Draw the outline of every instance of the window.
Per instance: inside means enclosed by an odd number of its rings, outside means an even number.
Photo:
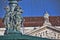
[[[34,27],[34,31],[36,28],[37,27]]]
[[[46,37],[48,33],[47,32],[46,30]]]
[[[53,37],[50,38],[53,39]]]
[[[56,37],[56,33],[54,33],[55,38]]]
[[[40,33],[40,37],[42,37],[42,33]]]
[[[42,37],[41,33],[40,36],[41,37]]]
[[[43,31],[43,35],[44,37],[44,33]]]

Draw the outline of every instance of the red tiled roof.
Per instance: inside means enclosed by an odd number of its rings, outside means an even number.
[[[44,22],[44,17],[24,17],[25,21],[24,22],[24,26],[30,27],[28,26],[32,27],[33,25],[33,27],[36,26],[34,27],[38,26],[42,26]],[[54,26],[60,26],[60,16],[51,16],[50,15],[49,20],[53,27]]]
[[[51,24],[54,26],[60,26],[60,16],[58,16],[52,17],[51,15],[50,20]]]
[[[23,24],[25,27],[31,27],[42,26],[44,22],[44,17],[24,17],[25,20]],[[50,15],[49,20],[53,27],[54,26],[60,26],[60,16],[51,16]],[[3,20],[4,19],[0,19],[0,27],[4,27]]]
[[[28,26],[26,27],[30,26],[31,27],[34,26],[32,27],[37,26],[42,26],[44,21],[44,18],[42,17],[24,17],[25,21],[24,22],[24,26]]]

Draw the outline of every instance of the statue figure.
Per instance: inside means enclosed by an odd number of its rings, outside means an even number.
[[[51,23],[49,21],[49,15],[47,11],[46,12],[44,16],[44,18],[45,20],[43,25],[49,25],[50,27]]]
[[[22,14],[22,10],[21,7],[18,6],[17,1],[18,0],[9,0],[10,2],[9,1],[9,6],[8,6],[4,9],[6,9],[6,14],[4,20],[5,27],[6,27],[8,31],[20,31],[20,27],[22,26],[23,19],[21,15]]]
[[[17,6],[17,10],[16,17],[17,21],[16,19],[17,26],[16,24],[18,30],[21,30],[18,28],[22,27],[23,19],[21,15],[23,11],[22,10],[19,6]]]
[[[4,23],[6,28],[11,26],[8,25],[10,25],[9,22],[10,19],[9,18],[11,13],[9,13],[10,9],[10,7],[8,6],[4,9],[6,10],[6,14],[4,19]]]
[[[19,30],[20,30],[20,28],[22,24],[23,18],[21,17],[21,13],[22,11],[19,6],[17,6],[14,11],[15,13],[14,17],[13,15],[13,19],[14,23],[13,21],[14,27],[14,29]]]

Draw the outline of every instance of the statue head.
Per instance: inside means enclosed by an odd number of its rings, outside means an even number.
[[[7,11],[5,12],[9,12],[10,11],[10,7],[8,6],[7,5],[4,9]]]

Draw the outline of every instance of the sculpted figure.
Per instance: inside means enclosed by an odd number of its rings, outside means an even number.
[[[13,29],[16,30],[20,30],[20,28],[22,25],[22,19],[21,15],[22,9],[21,11],[20,7],[17,6],[14,10],[14,16],[12,17],[13,19],[12,18],[13,22]]]
[[[11,12],[9,14],[10,8],[8,5],[5,9],[6,10],[6,14],[4,19],[4,23],[6,28],[9,27],[10,27],[10,21],[9,20],[11,19],[9,19]]]
[[[5,27],[9,30],[15,31],[19,31],[21,26],[22,26],[23,18],[21,17],[22,11],[21,7],[18,6],[17,1],[18,0],[9,0],[10,2],[8,3],[10,3],[8,7],[7,5],[6,9],[5,7],[6,13],[4,20]],[[16,3],[15,4],[15,2],[16,2]]]

